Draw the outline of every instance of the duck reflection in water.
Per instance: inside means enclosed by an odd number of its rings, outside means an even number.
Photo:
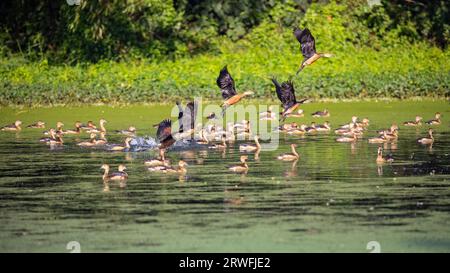
[[[290,170],[286,170],[284,173],[284,177],[288,178],[297,177],[298,175],[298,171],[297,167],[298,159],[297,159],[293,161],[292,160],[292,164]]]

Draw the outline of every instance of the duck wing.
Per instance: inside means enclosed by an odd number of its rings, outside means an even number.
[[[223,100],[224,99],[228,99],[232,97],[237,94],[235,87],[235,83],[232,77],[228,71],[226,66],[224,67],[223,67],[216,81],[217,85],[222,93]]]
[[[313,56],[316,52],[315,44],[315,40],[310,31],[308,28],[306,28],[302,30],[298,28],[295,28],[293,32],[294,35],[297,39],[301,45],[302,56],[303,55],[305,59],[308,59]]]
[[[272,81],[276,88],[276,92],[278,97],[281,102],[284,109],[287,109],[291,107],[296,103],[295,92],[293,85],[291,81],[284,82],[280,85],[274,77]]]

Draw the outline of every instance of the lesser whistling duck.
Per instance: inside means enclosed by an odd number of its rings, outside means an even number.
[[[344,129],[349,129],[354,127],[357,123],[358,117],[356,116],[352,116],[351,121],[350,123],[346,124],[340,126],[337,130]]]
[[[268,110],[264,112],[259,112],[260,120],[274,120],[276,119],[276,115],[273,111],[273,108],[271,104],[268,108]]]
[[[298,110],[287,114],[286,117],[304,117],[304,111],[302,109],[298,109]]]
[[[421,126],[422,124],[422,122],[421,122],[423,118],[420,116],[416,116],[415,121],[407,121],[402,124],[405,126]]]
[[[224,115],[226,110],[228,107],[237,103],[243,98],[253,94],[253,92],[247,91],[241,94],[237,94],[235,87],[235,83],[233,79],[227,69],[227,66],[224,66],[220,72],[218,77],[216,81],[217,85],[220,89],[223,99],[225,100],[221,106],[222,108],[222,116]]]
[[[247,173],[248,169],[249,171],[249,166],[248,166],[246,161],[248,160],[248,156],[244,156],[246,155],[242,156],[241,155],[240,160],[241,164],[237,165],[235,165],[228,167],[229,170],[233,172],[240,173]]]
[[[116,145],[111,145],[109,149],[111,151],[119,151],[126,150],[131,148],[130,143],[132,139],[131,137],[127,137],[124,141],[124,145],[114,144]]]
[[[13,124],[7,125],[5,126],[0,128],[1,131],[20,131],[21,129],[22,122],[19,120],[15,121]]]
[[[353,142],[357,141],[357,135],[353,133],[353,136],[351,137],[345,137],[347,136],[340,137],[335,140],[338,142]]]
[[[64,126],[64,124],[62,122],[58,121],[56,125],[56,133],[58,134],[62,134],[64,133],[62,129]]]
[[[108,164],[103,164],[100,168],[104,170],[104,173],[102,177],[104,181],[115,180],[125,180],[128,178],[128,174],[123,170],[127,169],[125,165],[119,165],[119,171],[110,174],[109,172],[110,168]]]
[[[186,166],[188,166],[188,165],[185,161],[181,160],[180,160],[177,168],[170,166],[167,165],[159,166],[148,168],[149,171],[154,171],[171,174],[171,173],[180,174],[185,174],[187,171]]]
[[[134,137],[136,136],[136,128],[133,126],[129,126],[128,129],[122,130],[117,130],[116,133],[123,135]]]
[[[303,135],[307,132],[306,131],[307,126],[303,124],[298,128],[293,128],[289,130],[286,131],[287,134],[292,135]]]
[[[45,143],[52,145],[62,145],[64,143],[62,138],[62,134],[60,133],[56,133],[54,137],[55,138],[51,138]]]
[[[101,132],[100,135],[99,139],[96,139],[95,141],[95,145],[106,145],[108,142],[105,136],[105,132]]]
[[[288,81],[284,82],[280,85],[275,78],[272,78],[272,81],[275,86],[276,90],[277,96],[281,102],[283,109],[283,111],[280,118],[280,121],[284,121],[287,117],[289,115],[295,111],[299,106],[307,100],[308,99],[303,99],[299,101],[297,101],[295,95],[295,90],[292,81]]]
[[[78,122],[78,120],[75,124],[75,129],[71,130],[72,129],[66,130],[62,133],[67,134],[80,134],[81,132],[81,124],[82,126],[81,122]]]
[[[389,141],[393,140],[397,140],[398,138],[398,131],[399,130],[395,129],[391,132],[384,132],[384,134],[383,135],[385,139]]]
[[[100,125],[99,124],[100,129],[96,128],[87,129],[86,132],[89,133],[97,133],[106,132],[105,123],[106,123],[108,122],[104,119],[100,119],[99,123]]]
[[[226,140],[226,136],[224,133],[221,138],[221,143],[219,144],[214,144],[208,147],[210,149],[223,149],[227,148]]]
[[[34,123],[27,126],[27,128],[45,128],[45,122],[41,121],[38,121]]]
[[[319,58],[324,57],[328,58],[333,55],[329,53],[317,53],[315,46],[315,40],[308,28],[303,29],[295,28],[293,33],[296,38],[301,45],[301,51],[304,58],[296,74],[303,70],[303,68],[313,63],[319,59]]]
[[[329,111],[326,109],[323,111],[317,111],[313,113],[312,112],[312,117],[329,117],[330,115]]]
[[[317,131],[322,132],[327,132],[331,130],[330,122],[326,121],[322,124],[316,125],[315,127]]]
[[[316,123],[315,122],[311,122],[311,125],[306,127],[305,130],[308,133],[313,133],[317,131],[316,127]]]
[[[93,121],[88,121],[86,125],[81,125],[81,129],[84,130],[90,130],[95,129],[97,128],[95,124],[94,125]]]
[[[435,118],[426,122],[426,124],[431,125],[440,125],[441,123],[441,119],[440,121],[441,116],[442,115],[438,112],[435,113]]]
[[[387,162],[391,163],[394,161],[394,157],[393,159],[392,154],[389,154],[385,157],[383,157],[383,151],[382,147],[378,147],[377,154],[376,162],[379,164]]]
[[[51,128],[48,133],[49,136],[50,134],[50,137],[45,137],[40,139],[40,142],[44,142],[47,143],[51,140],[55,140],[56,138],[56,133],[54,129],[52,128]]]
[[[287,161],[294,161],[299,159],[299,155],[296,150],[297,145],[295,144],[291,144],[291,153],[285,153],[281,154],[278,156],[277,157],[278,160]]]
[[[388,134],[385,132],[383,132],[383,135],[376,137],[369,138],[368,141],[370,143],[376,143],[376,144],[388,142],[386,141],[388,140],[386,136]]]
[[[425,144],[432,144],[434,142],[433,131],[434,133],[433,129],[430,128],[428,131],[428,137],[419,138],[417,141],[418,143]]]
[[[156,137],[159,142],[158,147],[159,151],[164,153],[166,149],[173,145],[176,141],[173,137],[172,135],[171,120],[167,119],[166,119],[162,121],[157,125],[157,130]]]
[[[363,128],[367,128],[369,125],[370,120],[367,118],[363,118],[361,122],[355,122],[355,124],[359,127]]]
[[[239,150],[242,151],[248,152],[252,152],[260,150],[261,148],[259,141],[259,136],[257,135],[254,136],[255,145],[251,144],[242,144],[239,146]]]
[[[380,135],[384,135],[384,132],[389,133],[395,132],[394,131],[399,129],[397,125],[397,123],[396,125],[395,123],[391,125],[389,129],[377,131]]]
[[[147,166],[152,167],[161,166],[170,165],[170,160],[166,159],[165,156],[165,151],[163,150],[159,150],[159,157],[157,158],[152,159],[144,161],[144,164]]]
[[[90,136],[90,140],[88,141],[84,141],[77,144],[78,146],[87,147],[91,147],[96,145],[96,135],[95,133],[91,133]]]

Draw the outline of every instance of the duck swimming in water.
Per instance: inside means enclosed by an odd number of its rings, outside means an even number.
[[[81,132],[81,121],[80,123],[79,121],[75,123],[75,129],[71,130],[71,129],[63,131],[64,134],[80,134]]]
[[[117,133],[123,135],[129,136],[131,137],[135,137],[136,135],[136,128],[134,126],[130,126],[128,129],[124,130],[120,130],[114,131]]]
[[[428,131],[428,135],[430,136],[426,137],[420,138],[416,141],[419,143],[424,144],[433,144],[434,140],[433,133],[434,132],[433,129],[430,128]]]
[[[335,140],[338,142],[356,142],[357,140],[357,135],[353,133],[353,136],[351,137],[345,137],[347,136],[340,137]]]
[[[297,145],[295,144],[291,144],[291,153],[285,153],[281,154],[278,156],[277,157],[278,160],[287,161],[295,161],[299,159],[299,155],[296,150]]]
[[[385,157],[383,157],[383,149],[380,147],[378,147],[377,154],[376,162],[379,164],[386,163],[384,162],[388,162],[390,163],[394,161],[394,160],[392,156],[393,155],[389,155]]]
[[[317,131],[316,127],[316,123],[315,122],[311,122],[311,125],[306,127],[305,130],[308,133],[313,133]]]
[[[287,134],[292,135],[303,135],[307,132],[306,131],[307,126],[303,124],[298,128],[294,128],[286,131]]]
[[[125,165],[119,165],[118,172],[115,172],[110,174],[109,172],[110,168],[108,164],[103,164],[100,168],[104,170],[104,173],[102,177],[104,181],[115,180],[125,180],[128,178],[128,174],[123,170],[127,169]]]
[[[394,131],[399,129],[397,125],[395,124],[396,123],[392,124],[390,128],[385,130],[381,130],[377,131],[379,134],[380,135],[384,135],[385,131],[387,134],[391,133],[395,132]]]
[[[273,108],[271,104],[268,108],[268,110],[264,112],[260,112],[259,114],[260,120],[275,120],[276,118],[276,114],[277,113],[273,112]]]
[[[280,85],[275,78],[272,78],[272,81],[276,89],[276,92],[284,110],[283,111],[280,118],[280,121],[283,121],[292,113],[303,103],[308,100],[307,99],[303,99],[299,101],[297,101],[295,95],[295,90],[292,81],[288,81],[284,82]]]
[[[106,133],[105,123],[106,123],[108,122],[104,119],[100,119],[99,123],[100,125],[100,129],[96,128],[87,129],[86,132],[89,133],[102,133],[100,132]]]
[[[214,144],[208,147],[210,149],[222,149],[222,150],[227,148],[226,140],[226,136],[224,133],[221,138],[221,144]]]
[[[405,126],[421,126],[422,124],[422,122],[421,122],[423,118],[420,116],[416,116],[415,121],[407,121],[402,124]]]
[[[131,137],[127,137],[124,141],[124,145],[117,145],[119,144],[111,145],[109,148],[110,151],[120,151],[127,150],[131,148],[130,143],[132,139]]]
[[[152,159],[144,161],[144,165],[151,167],[162,166],[166,166],[170,165],[170,160],[166,159],[165,156],[165,151],[163,150],[159,150],[159,157],[157,158]]]
[[[317,131],[322,132],[327,132],[331,130],[330,122],[326,121],[322,124],[316,125],[315,127]]]
[[[242,152],[252,152],[260,150],[261,148],[259,141],[259,136],[257,135],[254,136],[255,145],[249,144],[242,144],[239,146],[239,150]]]
[[[62,134],[58,133],[57,132],[54,136],[54,138],[50,138],[46,143],[50,145],[63,145],[63,143],[64,143],[62,138]]]
[[[228,167],[229,170],[233,172],[240,173],[247,173],[249,169],[249,166],[248,166],[246,161],[248,160],[248,156],[241,156],[240,159],[241,164],[237,165],[235,165]]]
[[[304,117],[304,111],[301,109],[299,109],[295,111],[286,115],[286,118],[293,117],[297,118],[300,117]],[[280,114],[282,114],[281,112]]]
[[[312,64],[316,61],[322,57],[328,58],[333,56],[329,53],[320,53],[316,52],[315,44],[315,40],[309,29],[305,28],[302,30],[298,28],[294,28],[293,34],[301,45],[301,51],[304,58],[296,74],[297,75],[307,66]]]
[[[440,125],[441,123],[441,119],[440,121],[441,115],[438,111],[436,114],[435,112],[435,118],[426,122],[427,125]]]
[[[27,126],[27,128],[45,128],[45,122],[42,121],[38,121],[34,123]]]
[[[185,161],[181,160],[180,160],[177,168],[170,166],[166,165],[153,167],[152,168],[148,168],[149,171],[153,171],[171,174],[185,174],[187,171],[186,166],[188,166],[188,165]]]
[[[370,138],[368,140],[369,143],[376,143],[376,144],[388,142],[386,141],[388,140],[386,136],[388,134],[385,132],[384,131],[382,136],[381,136]]]
[[[89,130],[96,129],[97,128],[95,124],[94,125],[93,121],[89,121],[88,120],[87,125],[81,125],[81,129],[87,131],[85,130]]]
[[[312,117],[329,117],[330,115],[329,111],[326,109],[323,111],[319,111],[312,113]]]
[[[22,122],[19,120],[15,121],[13,124],[7,125],[5,126],[0,128],[1,131],[19,131],[23,128],[21,128]]]
[[[78,146],[85,147],[89,147],[96,146],[96,135],[95,133],[91,133],[90,136],[90,140],[88,141],[84,141],[77,144]]]
[[[236,91],[235,84],[234,80],[228,71],[226,66],[222,68],[216,81],[217,85],[220,89],[223,99],[225,100],[221,106],[222,108],[222,116],[224,116],[226,109],[231,106],[239,102],[243,98],[253,94],[253,92],[249,91],[239,94]]]
[[[48,133],[49,136],[50,134],[50,137],[45,137],[40,139],[40,142],[44,142],[47,143],[51,141],[49,140],[56,140],[56,134],[54,129],[50,129]]]
[[[102,145],[106,145],[108,142],[105,136],[105,134],[106,133],[102,132],[101,131],[99,139],[95,140],[95,145],[99,146]]]

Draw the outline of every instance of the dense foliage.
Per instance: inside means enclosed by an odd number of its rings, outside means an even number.
[[[200,95],[212,98],[218,98],[215,82],[219,69],[227,63],[239,90],[254,90],[259,97],[274,97],[269,77],[276,76],[283,81],[294,74],[301,60],[298,43],[292,35],[292,26],[308,26],[315,36],[318,50],[334,53],[334,58],[320,60],[293,79],[299,94],[313,98],[334,97],[338,98],[369,97],[449,96],[450,68],[447,45],[450,35],[448,8],[444,1],[383,1],[380,6],[375,0],[363,1],[306,1],[301,0],[227,1],[210,0],[206,1],[184,0],[178,1],[144,0],[81,1],[81,6],[70,6],[63,1],[22,1],[0,2],[1,13],[7,10],[22,10],[15,15],[8,13],[2,14],[1,27],[5,30],[0,38],[2,42],[0,65],[0,104],[39,104],[97,102],[148,102]]]

